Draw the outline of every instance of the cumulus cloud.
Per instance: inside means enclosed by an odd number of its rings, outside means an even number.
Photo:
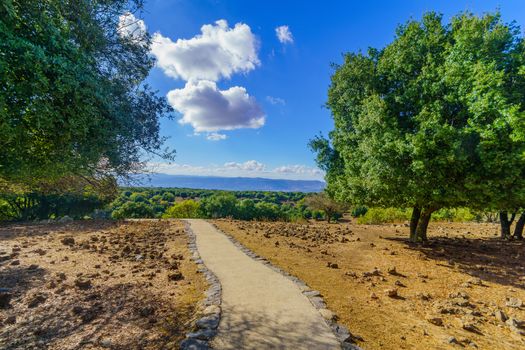
[[[216,133],[217,132],[213,132],[211,133],[210,133],[206,136],[207,140],[213,141],[217,141],[224,140],[228,137],[224,134]]]
[[[137,18],[131,12],[127,12],[120,16],[119,17],[119,23],[117,31],[121,37],[133,40],[134,41],[142,41],[147,33],[147,29],[144,21]]]
[[[215,165],[213,164],[205,166],[174,163],[149,163],[148,166],[152,171],[162,173],[178,175],[202,175],[206,176],[247,177],[257,177],[281,179],[308,179],[323,180],[324,173],[320,169],[303,165],[286,165],[273,168],[270,168],[265,164],[255,160],[249,160],[244,162],[227,162],[222,165]]]
[[[270,104],[275,105],[285,105],[285,100],[281,98],[277,97],[270,96],[266,96],[266,99]]]
[[[288,26],[287,25],[283,25],[275,28],[276,35],[279,41],[284,44],[290,43],[290,44],[294,42],[293,36]]]
[[[265,116],[263,111],[254,98],[247,93],[245,88],[237,86],[232,87],[226,90],[220,90],[214,81],[199,80],[201,81],[188,81],[184,88],[170,91],[167,96],[169,103],[178,111],[183,115],[180,123],[185,124],[189,124],[194,128],[196,132],[216,132],[220,130],[230,130],[244,128],[259,128],[263,126],[265,122]]]
[[[230,29],[226,20],[219,20],[214,23],[201,26],[201,33],[190,39],[179,39],[175,42],[157,32],[153,37],[152,52],[157,59],[157,64],[168,76],[185,80],[199,79],[216,81],[222,78],[229,78],[233,73],[250,71],[256,68],[260,63],[257,52],[258,43],[249,26],[243,23],[238,23]]]
[[[265,165],[255,160],[250,160],[243,163],[231,162],[226,163],[225,162],[224,167],[228,169],[236,169],[248,171],[264,171],[266,167],[265,166]]]
[[[304,174],[321,175],[322,171],[321,170],[317,168],[309,167],[302,165],[287,165],[285,166],[281,166],[274,169],[275,172],[279,173],[300,174]]]

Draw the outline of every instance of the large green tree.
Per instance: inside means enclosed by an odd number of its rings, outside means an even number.
[[[394,41],[381,50],[369,49],[368,54],[348,53],[342,65],[335,65],[327,104],[333,115],[335,128],[329,135],[329,141],[319,136],[310,143],[320,166],[327,171],[328,192],[340,201],[375,206],[413,206],[410,238],[414,241],[426,240],[427,227],[433,212],[444,207],[467,206],[502,209],[510,204],[505,198],[512,194],[512,206],[521,201],[525,187],[523,178],[525,146],[523,137],[524,109],[524,43],[516,25],[503,23],[498,13],[478,17],[466,12],[454,17],[449,24],[444,24],[441,15],[427,12],[420,21],[412,20],[398,27]]]
[[[39,0],[4,0],[0,5],[0,178],[13,182],[26,183],[73,174],[96,177],[101,174],[122,175],[137,169],[146,154],[172,157],[172,153],[162,149],[163,140],[159,133],[159,118],[170,114],[171,110],[164,97],[160,97],[143,82],[154,63],[149,51],[150,37],[130,13],[140,13],[142,0]],[[122,21],[123,15],[128,16],[126,21]]]

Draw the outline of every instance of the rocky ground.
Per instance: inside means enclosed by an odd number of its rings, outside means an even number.
[[[17,224],[0,227],[0,349],[170,349],[177,348],[197,316],[198,303],[203,297],[207,284],[192,261],[187,247],[188,239],[181,222],[152,220],[128,222],[86,221],[61,224]]]
[[[521,242],[504,242],[497,239],[498,226],[493,224],[432,223],[429,231],[430,243],[423,245],[414,245],[407,242],[408,228],[406,224],[374,226],[358,225],[350,223],[332,224],[317,222],[307,224],[248,222],[225,220],[215,220],[215,225],[258,254],[267,258],[272,263],[305,281],[309,286],[320,291],[331,310],[335,312],[339,322],[347,326],[360,346],[366,349],[449,349],[453,348],[492,349],[525,349],[525,244]]]

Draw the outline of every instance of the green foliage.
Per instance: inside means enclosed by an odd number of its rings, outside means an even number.
[[[404,222],[410,219],[411,214],[410,209],[390,208],[369,208],[364,215],[357,218],[357,223],[362,224],[378,224],[400,222]],[[469,208],[444,208],[435,212],[432,217],[432,221],[466,222],[486,220],[484,220],[481,213],[473,213]]]
[[[121,217],[121,208],[128,203],[143,203],[151,208],[155,217],[176,218],[192,217],[219,218],[229,217],[244,220],[280,220],[301,222],[312,217],[311,211],[305,204],[305,193],[289,192],[227,191],[172,188],[123,188],[119,196],[109,205],[108,209],[113,212],[117,212],[116,216]],[[320,213],[320,219],[324,218],[324,214]]]
[[[357,223],[362,224],[377,224],[397,222],[404,222],[410,218],[410,211],[406,209],[390,208],[369,208],[366,213],[362,216],[357,218]]]
[[[0,178],[10,181],[31,184],[35,181],[58,178],[68,174],[94,175],[101,173],[123,175],[136,168],[143,153],[158,154],[169,158],[172,153],[161,151],[163,140],[159,134],[159,118],[168,115],[172,110],[164,97],[159,97],[143,83],[154,63],[150,51],[150,37],[146,33],[136,40],[122,35],[118,28],[119,16],[127,11],[136,12],[142,7],[142,0],[96,0],[92,1],[48,0],[44,1],[8,0],[0,4],[0,112]]]
[[[203,199],[201,202],[201,206],[206,215],[212,218],[217,218],[234,217],[236,213],[236,208],[237,200],[235,196],[231,194],[223,194],[219,193]]]
[[[326,193],[318,193],[316,194],[312,194],[305,198],[305,202],[308,207],[313,210],[317,211],[321,211],[328,222],[332,221],[336,221],[340,219],[345,211],[346,207],[340,203],[334,200]]]
[[[152,207],[146,203],[140,202],[125,202],[121,207],[117,209],[112,212],[112,218],[116,219],[133,218],[155,218],[155,213]]]
[[[464,222],[477,221],[481,221],[482,219],[480,215],[472,212],[469,208],[444,208],[435,212],[433,215],[432,219],[436,221],[445,221]]]
[[[373,207],[413,207],[421,211],[418,229],[410,234],[414,240],[426,239],[426,225],[433,212],[441,208],[465,207],[498,209],[523,206],[525,193],[525,45],[518,28],[513,24],[503,24],[499,14],[487,14],[479,18],[467,12],[454,17],[449,25],[442,24],[442,16],[427,12],[420,21],[412,20],[398,27],[394,41],[381,50],[370,49],[367,54],[346,54],[343,65],[336,65],[329,90],[327,104],[333,115],[335,127],[327,139],[318,136],[309,144],[316,153],[319,166],[327,171],[328,192],[338,200]]]
[[[92,213],[96,209],[100,209],[116,197],[116,183],[112,177],[106,178],[64,177],[51,182],[41,182],[31,188],[0,181],[0,220],[35,220],[59,218],[66,215],[75,218],[81,218]]]
[[[354,217],[360,217],[366,214],[368,210],[369,209],[365,206],[356,206],[356,207],[352,209],[351,214]]]
[[[189,199],[176,203],[167,209],[165,213],[162,216],[162,218],[199,218],[201,214],[201,208],[199,203],[193,200]]]

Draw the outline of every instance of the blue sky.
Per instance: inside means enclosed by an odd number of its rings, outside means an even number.
[[[159,61],[148,79],[148,83],[162,95],[166,95],[177,110],[174,120],[162,120],[161,133],[170,137],[168,145],[178,150],[175,164],[158,164],[157,171],[178,174],[188,174],[306,179],[322,179],[323,174],[316,169],[313,155],[307,147],[308,140],[320,133],[327,134],[332,127],[330,112],[324,106],[331,73],[330,63],[340,63],[344,52],[364,50],[371,46],[380,48],[392,41],[396,26],[412,18],[419,19],[424,12],[432,10],[442,13],[447,21],[457,12],[467,10],[479,14],[493,11],[499,8],[505,21],[515,20],[521,27],[525,27],[525,1],[512,1],[290,1],[148,0],[142,17],[145,26],[154,37],[154,53]],[[205,33],[201,32],[202,25],[208,25]],[[275,30],[281,26],[279,39]]]

